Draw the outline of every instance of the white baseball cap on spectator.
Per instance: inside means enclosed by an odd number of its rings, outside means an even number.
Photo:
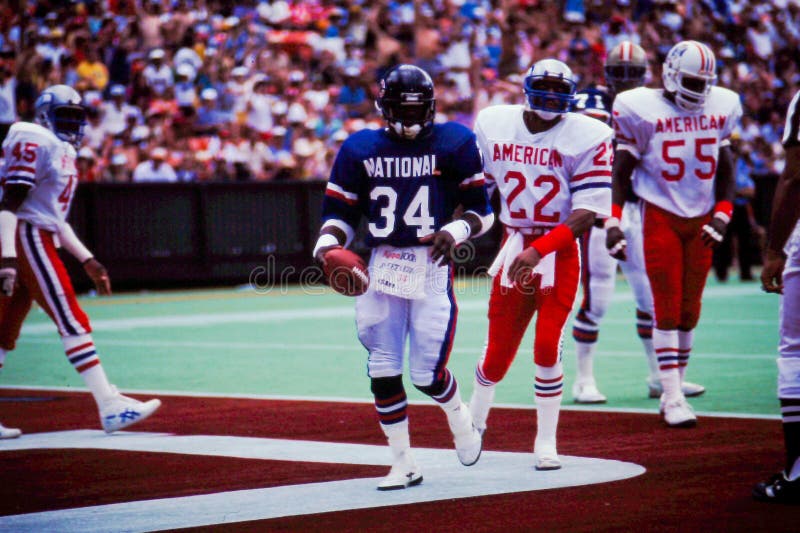
[[[331,139],[335,142],[341,142],[345,141],[348,137],[348,133],[343,129],[338,129],[332,134]]]
[[[243,77],[247,76],[248,72],[248,71],[247,67],[243,66],[236,66],[238,67],[234,67],[231,71],[231,75],[234,77]]]
[[[78,151],[77,158],[82,159],[95,160],[95,155],[93,150],[89,146],[84,146]]]
[[[152,149],[151,155],[152,159],[161,160],[166,160],[168,153],[166,148],[160,146]]]
[[[201,99],[210,101],[212,100],[216,100],[218,97],[218,93],[216,89],[210,87],[205,89],[201,92]]]
[[[301,137],[294,142],[293,149],[294,154],[300,157],[310,157],[314,152],[314,148],[310,141],[306,137]]]
[[[305,123],[308,117],[307,111],[303,105],[298,102],[293,102],[289,107],[287,114],[287,119],[289,123]]]
[[[124,85],[120,84],[115,84],[110,87],[109,92],[109,93],[112,97],[117,96],[124,96],[126,93],[126,89]]]
[[[111,157],[110,161],[110,165],[115,166],[122,166],[127,164],[128,162],[126,155],[123,153],[116,153]]]
[[[131,141],[135,142],[139,142],[147,139],[150,135],[150,128],[145,125],[137,125],[132,129],[131,134]]]
[[[271,132],[274,137],[284,136],[288,133],[287,132],[286,128],[282,126],[275,126],[271,131]]]
[[[160,59],[164,59],[165,54],[164,50],[160,48],[156,48],[156,49],[151,50],[148,57],[152,60]]]
[[[189,80],[193,80],[195,75],[195,71],[193,67],[188,63],[181,63],[176,70],[177,75],[185,77]]]

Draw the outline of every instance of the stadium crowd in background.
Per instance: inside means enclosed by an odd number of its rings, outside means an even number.
[[[165,163],[175,171],[154,174],[181,181],[230,180],[324,179],[341,142],[349,134],[368,125],[381,126],[373,105],[379,77],[391,66],[404,61],[418,65],[433,75],[438,90],[437,121],[454,120],[471,126],[477,111],[490,103],[521,102],[520,77],[534,61],[551,56],[569,64],[583,85],[603,83],[602,66],[606,52],[621,40],[629,39],[646,49],[651,68],[648,79],[659,81],[661,64],[671,46],[684,38],[705,41],[719,58],[719,83],[740,94],[745,112],[738,143],[752,178],[778,174],[782,167],[782,117],[800,77],[800,1],[690,0],[686,1],[578,0],[551,2],[532,0],[321,0],[314,1],[260,0],[104,0],[100,1],[12,0],[0,6],[0,138],[15,119],[32,119],[32,104],[40,91],[57,82],[76,87],[91,110],[84,142],[81,178],[86,181],[132,181],[136,167],[152,158],[153,147],[166,148]]]

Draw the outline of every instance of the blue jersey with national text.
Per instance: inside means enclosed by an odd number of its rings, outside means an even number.
[[[367,222],[366,244],[371,247],[383,244],[402,247],[419,245],[419,238],[437,231],[452,218],[455,208],[460,205],[483,216],[491,212],[482,171],[482,162],[474,135],[467,127],[451,122],[433,126],[430,134],[414,140],[402,140],[385,130],[363,130],[353,134],[345,141],[335,159],[323,203],[323,221],[338,219],[356,229],[363,214]]]

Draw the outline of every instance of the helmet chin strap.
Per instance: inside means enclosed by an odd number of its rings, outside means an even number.
[[[407,139],[414,139],[419,134],[422,129],[422,125],[416,124],[409,126],[405,126],[399,122],[389,122],[394,131],[400,136]]]

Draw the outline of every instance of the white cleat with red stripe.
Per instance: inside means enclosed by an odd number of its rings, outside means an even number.
[[[161,405],[161,401],[157,399],[153,399],[146,402],[142,402],[123,395],[114,388],[115,395],[105,401],[100,409],[100,416],[102,427],[106,433],[111,433],[125,428],[144,420],[154,413]]]

